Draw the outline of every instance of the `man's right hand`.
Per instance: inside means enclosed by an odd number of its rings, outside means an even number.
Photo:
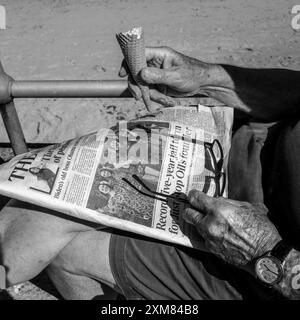
[[[149,85],[150,87],[150,98],[154,101],[166,106],[171,106],[175,105],[175,101],[170,97],[182,97],[193,96],[203,90],[207,86],[214,85],[213,75],[218,68],[217,65],[202,62],[196,59],[184,55],[168,47],[146,47],[146,58],[148,67],[141,70],[139,76],[141,81]],[[141,99],[142,97],[141,91],[133,79],[128,72],[128,68],[125,61],[123,61],[119,74],[120,78],[129,75],[129,87],[132,93],[137,100]]]

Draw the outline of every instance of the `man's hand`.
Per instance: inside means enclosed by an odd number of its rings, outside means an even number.
[[[205,63],[193,58],[184,55],[168,47],[146,47],[146,58],[148,67],[141,70],[139,75],[140,81],[149,85],[150,85],[150,98],[156,102],[166,106],[174,106],[176,101],[170,97],[182,97],[195,95],[200,92],[200,88],[212,84],[212,74],[218,67],[209,63]],[[142,96],[139,88],[130,75],[129,76],[129,87],[132,93],[137,100],[141,99]],[[128,68],[124,59],[119,74],[120,77],[124,77],[128,75]]]
[[[163,47],[146,48],[146,58],[148,67],[141,70],[138,82],[150,85],[150,99],[165,106],[173,106],[177,102],[171,97],[178,97],[191,96],[197,94],[203,94],[222,102],[226,105],[244,112],[252,117],[269,121],[277,121],[287,117],[295,116],[299,116],[300,86],[300,72],[296,71],[280,69],[252,69],[220,64],[210,64],[184,55],[168,47]],[[133,95],[137,100],[141,99],[142,95],[140,90],[129,74],[129,87]],[[127,64],[123,62],[119,75],[124,78],[128,73]]]
[[[262,204],[254,204],[222,198],[212,198],[201,192],[193,189],[189,194],[188,198],[192,208],[188,208],[184,211],[183,216],[184,220],[194,225],[199,233],[205,241],[205,245],[208,251],[213,253],[232,265],[246,269],[248,264],[274,247],[281,239],[277,230],[268,217],[266,207]]]

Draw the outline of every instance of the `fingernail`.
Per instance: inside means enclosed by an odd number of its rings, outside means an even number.
[[[141,70],[140,75],[141,79],[145,81],[147,81],[148,77],[149,74],[147,68],[146,70],[145,68]]]
[[[184,211],[182,218],[183,218],[185,222],[192,224],[193,224],[193,210],[192,212],[191,208],[186,208]]]
[[[162,108],[159,108],[157,109],[153,112],[157,115],[164,113],[163,112]]]
[[[168,107],[168,101],[167,103],[166,99],[162,98],[159,98],[158,101],[160,104],[167,105]]]
[[[174,107],[175,105],[176,104],[172,101],[168,101],[167,103],[168,107]]]

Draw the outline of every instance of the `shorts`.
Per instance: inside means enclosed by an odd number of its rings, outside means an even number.
[[[111,238],[110,245],[110,263],[113,275],[117,285],[127,299],[150,300],[235,300],[247,299],[256,300],[282,299],[276,292],[262,285],[254,277],[243,271],[227,264],[211,254],[193,249],[166,243],[143,237],[137,237],[136,235],[123,233],[114,233]]]

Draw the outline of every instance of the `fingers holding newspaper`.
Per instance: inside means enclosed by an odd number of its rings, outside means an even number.
[[[215,254],[228,263],[247,270],[247,265],[257,258],[271,249],[281,240],[279,233],[268,217],[266,207],[262,204],[252,204],[245,202],[233,200],[221,197],[217,198],[210,197],[202,192],[195,190],[191,190],[187,196],[192,208],[187,208],[183,213],[183,219],[187,222],[195,226],[198,232],[205,240],[206,249],[210,252]]]
[[[138,76],[141,82],[150,86],[150,99],[156,102],[167,107],[176,106],[176,101],[172,98],[192,96],[199,93],[205,93],[205,87],[213,85],[216,72],[218,66],[214,64],[210,64],[184,55],[168,47],[146,47],[146,53],[147,67],[142,69]],[[142,96],[141,90],[128,71],[128,67],[124,59],[119,72],[119,76],[124,77],[128,76],[128,82],[129,88],[136,100],[140,100]]]

